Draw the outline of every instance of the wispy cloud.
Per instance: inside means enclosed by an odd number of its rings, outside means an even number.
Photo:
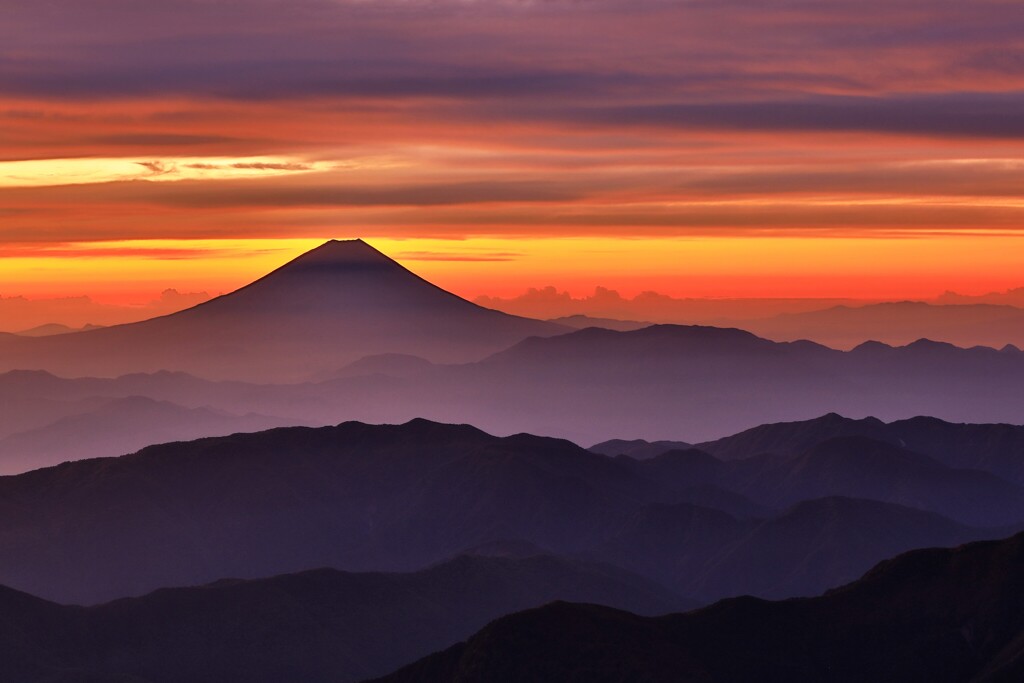
[[[401,260],[416,261],[474,262],[503,262],[514,261],[521,257],[522,253],[506,252],[487,252],[465,253],[434,251],[402,251],[394,254],[394,258]]]
[[[1010,0],[794,0],[776,4],[752,0],[477,0],[293,0],[54,0],[6,6],[0,32],[0,239],[56,242],[142,238],[328,237],[337,231],[406,237],[699,236],[811,235],[848,238],[959,236],[980,239],[1021,231],[1024,146],[1024,13]]]
[[[260,177],[309,172],[331,168],[328,164],[257,158],[243,161],[227,159],[179,158],[136,160],[129,158],[73,158],[69,159],[49,159],[0,162],[0,187],[38,187],[135,181],[193,180],[197,179],[218,180]]]

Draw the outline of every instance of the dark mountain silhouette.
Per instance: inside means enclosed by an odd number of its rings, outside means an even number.
[[[750,457],[754,455],[769,454],[790,457],[798,455],[821,442],[838,437],[857,436],[886,441],[886,425],[881,420],[871,417],[858,420],[844,417],[835,413],[830,413],[810,420],[780,423],[765,424],[713,441],[697,444],[696,448],[709,453],[720,459],[727,460]]]
[[[678,593],[706,601],[755,585],[737,568],[735,582],[701,583],[710,565],[794,512],[774,513],[743,496],[699,480],[733,464],[694,454],[698,466],[597,455],[566,441],[525,435],[498,438],[471,427],[416,420],[406,424],[374,426],[351,422],[328,428],[288,428],[149,447],[129,456],[74,462],[0,479],[0,583],[50,599],[86,603],[145,593],[161,586],[204,583],[225,576],[256,578],[326,566],[353,571],[411,571],[469,549],[510,542],[619,565],[663,583]],[[790,534],[769,535],[775,574],[789,579],[768,586],[803,595],[850,576],[891,553],[933,542],[955,542],[992,536],[996,532],[940,520],[941,537],[928,525],[904,525],[900,520],[926,513],[903,507],[866,501],[850,505],[871,508],[871,524],[844,524],[834,505],[800,507],[805,523]],[[799,570],[813,554],[824,558],[813,579]]]
[[[863,437],[839,437],[818,444],[796,458],[781,465],[774,463],[754,481],[736,488],[749,495],[762,491],[754,498],[768,504],[782,505],[825,495],[840,495],[871,498],[929,510],[975,525],[995,525],[1024,521],[1024,489],[983,471],[950,469],[931,458],[897,446]]]
[[[881,502],[838,497],[802,501],[778,516],[758,524],[736,543],[720,549],[686,587],[694,595],[727,596],[751,594],[767,598],[782,598],[797,595],[817,595],[827,589],[854,580],[883,558],[917,547],[954,545],[979,536],[960,525],[933,513]]]
[[[362,241],[329,241],[246,287],[180,312],[143,322],[66,335],[38,338],[6,338],[0,341],[0,362],[4,369],[32,368],[72,375],[94,374],[103,376],[163,370],[180,370],[215,379],[296,380],[332,371],[364,356],[386,352],[418,355],[437,362],[473,361],[532,335],[556,334],[567,329],[552,323],[520,318],[477,306],[424,281]]]
[[[606,533],[606,526],[656,493],[643,479],[625,476],[614,462],[566,442],[523,435],[499,440],[469,426],[440,425],[419,420],[400,426],[370,426],[354,422],[323,429],[292,428],[151,447],[126,457],[81,461],[0,479],[0,582],[55,600],[91,602],[148,591],[161,586],[199,583],[225,576],[254,578],[324,565],[354,570],[415,569],[488,541],[516,537],[562,553],[584,548]]]
[[[807,421],[762,425],[716,441],[699,444],[698,448],[723,459],[745,458],[755,454],[766,453],[791,458],[821,442],[835,437],[862,436],[892,444],[927,455],[953,468],[984,470],[1016,483],[1024,483],[1024,427],[1007,424],[956,424],[929,417],[918,417],[886,423],[874,418],[852,420],[833,413]]]
[[[821,594],[823,590],[854,579],[881,559],[914,547],[957,544],[969,540],[999,536],[1009,529],[979,532],[932,513],[877,501],[834,497],[804,501],[764,520],[742,520],[723,512],[686,504],[645,507],[594,552],[593,556],[648,576],[681,593],[707,601],[723,597],[750,594],[771,598]]]
[[[596,683],[641,680],[654,683],[684,681],[731,682],[735,681],[808,682],[916,681],[934,683],[990,683],[1022,680],[1024,665],[1024,534],[1006,540],[973,544],[953,549],[918,550],[882,563],[855,582],[817,598],[769,602],[752,598],[731,599],[687,614],[645,618],[600,606],[558,603],[498,619],[468,640],[382,678],[379,683],[476,683],[590,681]]]
[[[731,492],[766,509],[787,507],[803,500],[836,496],[870,499],[935,512],[968,525],[997,526],[1024,522],[1024,488],[984,471],[951,468],[930,457],[884,442],[858,436],[825,438],[797,456],[783,457],[768,453],[724,462],[700,450],[670,451],[631,467],[637,474],[666,486],[711,487]]]
[[[679,441],[658,441],[650,442],[642,439],[630,440],[613,439],[590,446],[589,451],[609,456],[624,455],[639,460],[652,458],[671,450],[681,450],[689,448],[690,444]]]
[[[929,417],[916,417],[891,424],[891,438],[911,449],[928,454],[932,457],[952,467],[979,469],[993,473],[1012,482],[1024,485],[1024,427],[1007,424],[953,424]]]
[[[498,616],[562,599],[599,602],[641,613],[656,614],[688,607],[683,602],[656,586],[621,570],[548,556],[511,559],[465,555],[412,574],[348,573],[324,569],[254,581],[224,580],[199,587],[163,589],[140,598],[126,599],[90,608],[65,607],[0,587],[0,650],[4,680],[39,683],[72,673],[81,680],[118,676],[149,683],[196,683],[237,681],[276,683],[290,681],[343,683],[382,674],[468,636]]]

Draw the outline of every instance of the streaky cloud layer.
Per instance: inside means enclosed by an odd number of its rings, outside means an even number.
[[[9,254],[16,243],[192,239],[313,238],[343,236],[460,240],[636,237],[742,239],[765,236],[912,239],[945,250],[926,288],[980,291],[1016,286],[1009,264],[966,262],[961,256],[1007,244],[1024,223],[1019,191],[1024,153],[1024,18],[1012,2],[925,0],[758,3],[739,0],[682,2],[605,0],[590,2],[461,1],[181,0],[55,0],[6,8],[0,34],[0,236]],[[808,275],[808,259],[836,259],[834,251],[796,248],[778,256],[796,274]],[[444,261],[457,279],[472,255]],[[881,263],[897,262],[905,252],[880,249]],[[862,279],[873,278],[875,265],[861,263]],[[834,270],[846,272],[858,265],[839,259]],[[770,281],[771,269],[755,267],[752,273]]]

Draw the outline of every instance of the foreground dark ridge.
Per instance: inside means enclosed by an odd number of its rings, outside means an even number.
[[[467,425],[445,425],[418,419],[405,424],[376,426],[353,422],[325,428],[286,428],[149,447],[130,456],[80,461],[0,479],[0,584],[61,602],[94,603],[148,592],[162,586],[202,584],[225,576],[256,578],[326,566],[353,571],[409,571],[440,561],[466,549],[501,540],[525,542],[557,554],[588,557],[633,571],[701,602],[747,593],[773,598],[816,594],[857,577],[879,560],[913,548],[1000,537],[1020,528],[1024,504],[1020,489],[987,473],[952,470],[926,456],[870,441],[827,441],[788,462],[759,457],[725,462],[699,451],[676,451],[644,462],[595,454],[566,441],[526,435],[498,438]],[[786,494],[778,501],[763,496],[776,491]],[[987,521],[985,529],[964,519]]]
[[[613,568],[547,556],[508,558],[463,555],[437,566],[410,574],[354,574],[324,569],[254,581],[224,580],[202,587],[163,589],[148,595],[89,608],[60,606],[0,586],[0,680],[13,683],[51,683],[55,681],[128,681],[154,683],[278,683],[288,681],[344,683],[387,672],[467,636],[498,616],[561,599],[594,601],[652,614],[663,612],[666,605],[685,610],[685,604],[649,582]]]
[[[728,600],[688,614],[646,618],[595,605],[559,603],[499,619],[468,640],[381,679],[379,683],[555,683],[566,681],[609,683],[625,681],[732,683],[736,681],[862,683],[869,680],[932,683],[1007,683],[1024,680],[1024,534],[1002,541],[971,544],[960,548],[915,551],[880,564],[860,580],[818,598],[771,602],[748,598]]]

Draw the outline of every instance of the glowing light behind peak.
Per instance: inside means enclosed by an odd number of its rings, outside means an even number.
[[[11,7],[0,27],[0,295],[46,292],[130,298],[172,287],[224,292],[325,238],[361,235],[459,294],[507,294],[550,284],[581,293],[600,285],[631,292],[653,288],[673,295],[924,296],[950,289],[974,292],[1019,286],[1024,209],[1024,84],[1020,76],[1024,16],[1013,2],[885,0],[784,3],[603,0],[599,2],[231,0],[227,1],[50,0]]]
[[[1020,236],[988,237],[984,242],[966,241],[960,236],[865,238],[768,236],[736,239],[711,237],[623,239],[615,237],[425,239],[368,238],[370,243],[418,274],[464,297],[518,295],[530,287],[551,285],[575,295],[589,294],[599,284],[629,296],[650,290],[677,297],[760,297],[931,298],[950,288],[970,295],[1019,286],[1019,258],[1024,242]],[[78,292],[108,303],[137,303],[155,298],[171,281],[179,290],[224,293],[238,288],[323,242],[319,237],[286,239],[158,240],[10,245],[0,257],[0,295],[20,294],[33,298],[56,297]],[[341,239],[365,236],[355,233],[334,235]],[[955,272],[956,263],[971,266]]]

